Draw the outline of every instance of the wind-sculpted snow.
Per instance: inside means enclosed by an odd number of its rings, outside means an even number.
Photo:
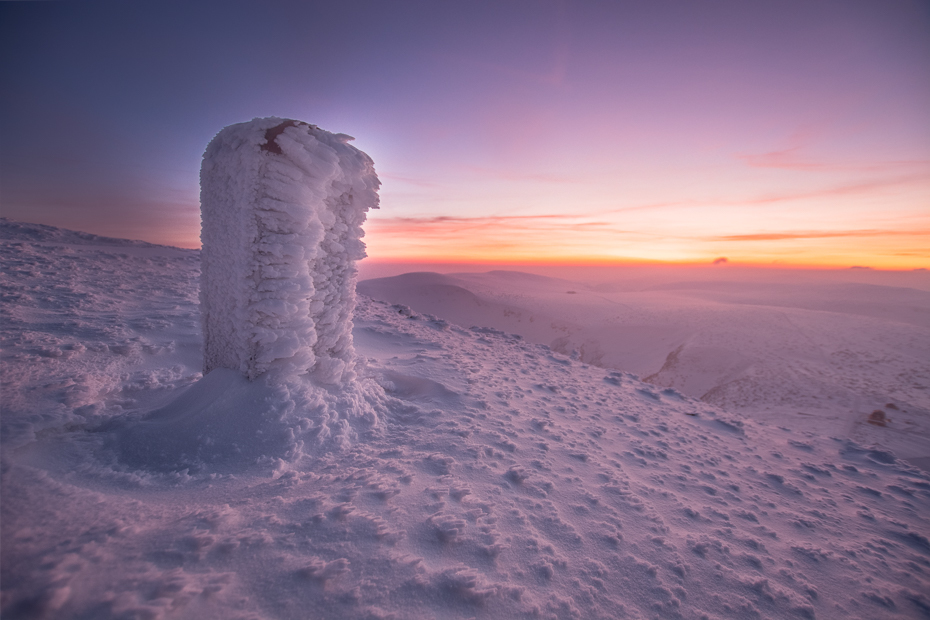
[[[351,336],[351,317],[355,296],[355,261],[365,257],[362,226],[369,208],[377,208],[379,183],[369,156],[347,144],[350,136],[330,133],[308,123],[267,117],[227,127],[218,134],[206,149],[201,173],[202,243],[201,309],[204,328],[204,373],[220,367],[236,370],[251,379],[270,371],[280,376],[311,374],[320,383],[347,383],[354,378],[355,355]]]
[[[198,384],[200,357],[167,344],[196,342],[196,253],[163,248],[142,258],[119,253],[120,270],[102,278],[115,250],[6,240],[0,246],[4,317],[3,331],[4,423],[18,432],[3,434],[0,586],[3,618],[186,618],[195,619],[388,618],[863,618],[922,618],[930,613],[930,478],[883,450],[840,439],[769,426],[616,372],[591,366],[492,328],[463,329],[436,317],[361,297],[355,313],[354,346],[367,360],[358,366],[359,380],[380,405],[381,423],[339,451],[297,450],[299,458],[280,458],[281,445],[296,446],[304,430],[267,384],[221,368]],[[128,420],[142,417],[154,425],[177,422],[181,431],[135,454]],[[266,412],[243,431],[208,414],[213,405],[243,416],[257,405]],[[234,446],[239,431],[257,438],[238,459],[192,439],[198,435]],[[72,404],[63,385],[86,386],[85,376],[108,377],[110,387]],[[335,397],[319,406],[335,415],[358,405]]]

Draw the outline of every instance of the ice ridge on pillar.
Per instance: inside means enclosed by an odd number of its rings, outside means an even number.
[[[378,180],[372,160],[365,153],[347,143],[352,137],[331,133],[304,122],[275,118],[262,118],[226,127],[208,144],[201,169],[202,263],[200,299],[204,334],[204,373],[219,367],[238,370],[250,379],[271,371],[280,376],[308,375],[325,384],[347,383],[355,378],[352,315],[355,303],[356,261],[365,256],[362,227],[369,209],[378,208]]]

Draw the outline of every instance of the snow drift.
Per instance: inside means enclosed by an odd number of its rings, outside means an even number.
[[[355,298],[355,261],[365,256],[362,226],[369,208],[377,208],[379,183],[370,157],[347,143],[352,137],[331,133],[304,122],[266,117],[224,128],[208,145],[201,170],[202,245],[201,307],[204,330],[204,373],[217,368],[235,369],[252,379],[271,370],[284,375],[311,373],[321,383],[344,383],[355,378],[351,318]]]

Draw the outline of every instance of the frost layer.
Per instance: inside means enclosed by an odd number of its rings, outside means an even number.
[[[346,383],[355,378],[351,318],[355,303],[355,261],[365,256],[362,226],[369,208],[378,208],[378,179],[370,157],[347,143],[352,137],[330,133],[308,123],[271,117],[225,127],[207,146],[201,171],[202,248],[201,305],[204,334],[204,373],[220,367],[238,370],[251,380],[269,370],[285,377],[310,373],[319,383]]]

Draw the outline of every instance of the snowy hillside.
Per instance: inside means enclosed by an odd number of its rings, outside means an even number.
[[[359,297],[353,340],[361,359],[354,401],[335,388],[315,401],[220,369],[203,378],[197,299],[199,253],[3,221],[0,225],[0,289],[2,293],[2,616],[6,618],[913,618],[930,617],[930,477],[885,451],[847,440],[766,425],[623,374],[586,364],[493,328],[468,329],[409,309]],[[340,418],[365,410],[368,425],[342,444],[321,441],[324,414]]]
[[[930,274],[921,273],[783,271],[755,269],[638,267],[601,275],[604,281],[588,283],[515,272],[463,273],[452,274],[418,273],[361,281],[357,290],[376,299],[406,305],[464,326],[485,325],[515,333],[596,366],[632,372],[658,387],[674,387],[690,397],[760,420],[881,446],[930,470]],[[876,410],[883,416],[880,426],[869,421]]]

